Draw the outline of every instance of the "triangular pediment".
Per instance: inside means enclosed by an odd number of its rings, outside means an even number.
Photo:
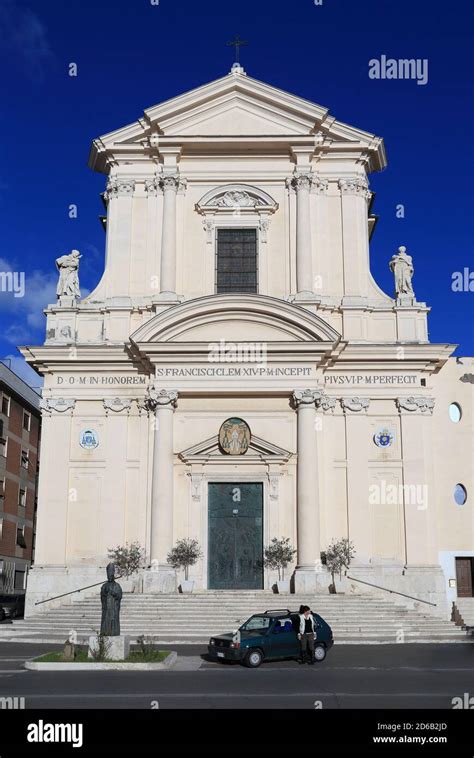
[[[329,113],[327,108],[247,76],[240,68],[226,76],[145,110],[143,117],[134,123],[103,136],[93,143],[90,160],[91,167],[103,171],[106,164],[105,157],[113,158],[134,146],[142,151],[160,149],[160,145],[169,145],[169,140],[212,139],[225,140],[225,138],[287,139],[293,143],[298,139],[315,139],[332,143],[348,143],[377,155],[373,165],[380,168],[385,160],[382,140],[369,133],[336,121]]]
[[[245,455],[233,456],[223,453],[219,445],[218,435],[214,436],[186,449],[179,453],[179,458],[184,462],[189,464],[194,463],[202,463],[211,462],[241,464],[252,462],[279,463],[284,463],[288,461],[292,453],[255,435],[252,435],[249,447]]]

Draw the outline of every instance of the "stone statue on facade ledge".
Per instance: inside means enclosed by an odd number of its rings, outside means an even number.
[[[79,267],[79,263],[81,256],[78,250],[72,250],[70,254],[64,255],[56,259],[55,263],[59,273],[59,277],[56,292],[59,301],[63,303],[64,299],[71,301],[70,305],[74,304],[75,300],[80,299],[81,295],[79,284],[79,277],[78,273]]]
[[[395,293],[398,304],[414,304],[416,300],[413,288],[412,281],[414,273],[414,269],[412,257],[406,253],[406,247],[400,246],[397,253],[393,255],[389,263],[389,267],[394,275],[395,283]]]

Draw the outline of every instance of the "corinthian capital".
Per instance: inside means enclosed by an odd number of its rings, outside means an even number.
[[[364,197],[368,201],[372,194],[368,188],[368,182],[362,177],[349,177],[339,179],[339,187],[343,195],[355,195]]]
[[[135,189],[135,181],[132,179],[113,177],[108,180],[105,196],[107,201],[114,197],[123,196],[132,196]]]
[[[172,190],[176,192],[182,187],[185,180],[181,178],[179,174],[168,174],[160,177],[160,185],[164,191],[168,190]]]
[[[145,180],[145,190],[148,196],[157,196],[160,189],[160,182],[159,177],[155,177]]]
[[[320,400],[323,394],[321,390],[303,389],[305,390],[295,390],[292,396],[294,405],[298,411],[300,408],[311,407],[316,407],[316,403]]]
[[[328,191],[329,183],[327,179],[315,173],[312,178],[311,188],[313,193],[318,194],[324,194]]]
[[[178,392],[174,390],[168,390],[161,388],[157,385],[156,381],[152,380],[148,386],[145,401],[150,410],[154,411],[160,408],[165,408],[174,409],[177,404]]]
[[[336,403],[336,398],[333,398],[326,395],[322,395],[317,403],[317,407],[324,412],[330,412],[328,411],[334,412],[335,407]]]
[[[418,411],[422,413],[428,413],[432,415],[435,404],[435,399],[431,397],[417,396],[411,396],[407,397],[400,397],[395,400],[400,413],[403,410],[410,412],[414,412]]]
[[[296,192],[305,191],[310,191],[314,178],[313,172],[308,172],[306,173],[298,173],[294,175],[291,179],[291,183]]]

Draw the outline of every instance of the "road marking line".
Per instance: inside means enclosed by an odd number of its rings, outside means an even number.
[[[452,698],[452,690],[448,693],[395,693],[391,692],[383,693],[352,693],[325,691],[319,692],[315,690],[310,692],[294,693],[223,693],[219,692],[213,693],[206,692],[188,693],[157,692],[149,693],[95,693],[73,694],[69,693],[45,694],[39,694],[33,693],[24,695],[28,699],[56,699],[73,698],[78,699],[93,698],[99,700],[122,698],[194,698],[198,699],[207,698],[280,698],[285,699],[289,697],[297,698],[327,697],[355,697],[359,698],[370,697],[397,697]]]

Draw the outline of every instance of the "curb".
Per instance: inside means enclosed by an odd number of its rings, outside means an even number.
[[[128,671],[153,671],[168,670],[176,663],[178,656],[176,652],[172,651],[162,662],[156,663],[137,663],[117,662],[77,663],[61,662],[57,663],[49,662],[42,663],[34,660],[28,660],[24,662],[24,668],[35,671],[109,671],[113,670]]]

